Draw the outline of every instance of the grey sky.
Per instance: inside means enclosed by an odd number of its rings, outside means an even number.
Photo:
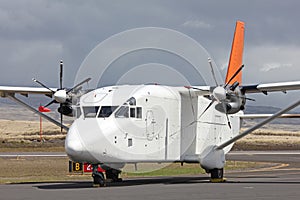
[[[99,43],[113,35],[129,29],[141,27],[161,27],[173,29],[181,32],[191,37],[200,43],[206,48],[222,71],[221,72],[224,77],[230,51],[234,28],[236,19],[245,21],[246,25],[244,61],[245,67],[243,77],[243,83],[262,83],[269,82],[299,80],[300,68],[300,41],[299,37],[300,27],[300,1],[294,0],[279,1],[269,0],[253,0],[249,1],[235,0],[224,1],[214,0],[207,1],[193,0],[180,1],[176,0],[122,0],[116,1],[94,0],[76,1],[50,0],[26,0],[22,1],[12,0],[0,0],[0,56],[1,62],[0,85],[16,85],[33,86],[31,79],[35,77],[51,86],[58,86],[58,68],[59,60],[63,59],[65,64],[64,79],[65,85],[69,87],[73,85],[77,70],[90,51]],[[259,104],[264,104],[271,99],[275,106],[282,105],[294,98],[299,97],[299,92],[293,92],[288,95],[272,95],[268,98],[256,97]]]

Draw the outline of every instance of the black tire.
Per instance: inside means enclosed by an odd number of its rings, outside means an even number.
[[[113,169],[110,169],[106,170],[106,177],[107,179],[111,179],[113,183],[114,182],[122,182],[122,180],[123,179],[119,178],[120,171],[118,170]]]
[[[104,187],[105,186],[105,182],[104,175],[103,173],[96,173],[98,174],[93,174],[93,182],[95,185],[99,185],[100,187]]]
[[[223,169],[214,169],[210,171],[211,175],[211,179],[223,179]]]

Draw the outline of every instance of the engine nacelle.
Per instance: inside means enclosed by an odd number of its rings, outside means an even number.
[[[244,95],[241,91],[239,87],[237,87],[233,90],[235,91],[229,90],[227,91],[226,98],[225,100],[217,104],[215,107],[218,111],[229,114],[234,114],[240,111],[240,110],[244,110],[246,101],[246,99]]]

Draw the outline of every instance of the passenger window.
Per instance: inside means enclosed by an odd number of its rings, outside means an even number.
[[[115,117],[118,118],[128,118],[129,116],[129,107],[127,106],[121,106],[117,111],[115,114]]]
[[[91,118],[96,117],[96,115],[99,109],[99,106],[86,106],[88,107],[83,107],[84,117],[87,118]]]

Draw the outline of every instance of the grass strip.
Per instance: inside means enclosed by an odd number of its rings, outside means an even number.
[[[50,182],[65,181],[84,180],[88,180],[92,181],[91,173],[80,174],[70,174],[68,171],[68,158],[60,158],[62,157],[54,158],[49,158],[23,157],[17,158],[0,158],[0,184],[11,183],[39,182]],[[203,174],[206,172],[197,164],[185,164],[182,166],[178,163],[172,163],[160,169],[152,171],[142,173],[124,172],[121,174],[122,178],[139,177],[164,176],[196,175]],[[225,170],[240,170],[251,169],[261,167],[265,167],[267,163],[251,162],[228,161],[226,165]]]

